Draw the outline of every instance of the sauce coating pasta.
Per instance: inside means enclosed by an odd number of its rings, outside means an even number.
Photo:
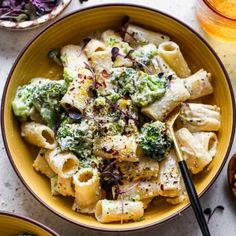
[[[92,215],[101,223],[133,221],[142,220],[146,209],[152,204],[153,198],[164,198],[171,204],[177,204],[186,200],[186,192],[176,159],[171,137],[165,122],[166,118],[176,107],[180,105],[180,115],[175,129],[176,135],[190,171],[194,174],[201,172],[212,161],[217,150],[217,132],[220,128],[220,108],[214,105],[208,104],[194,103],[194,99],[208,95],[214,92],[211,73],[202,69],[196,72],[192,71],[184,57],[181,46],[171,40],[169,36],[140,27],[129,23],[120,35],[117,30],[108,29],[95,38],[87,38],[77,45],[65,45],[60,50],[60,58],[63,71],[63,80],[57,81],[42,78],[32,79],[30,83],[19,87],[12,103],[13,112],[21,123],[21,134],[24,140],[40,148],[39,152],[33,164],[34,169],[50,179],[52,195],[56,197],[71,197],[75,200],[72,209],[79,213]]]

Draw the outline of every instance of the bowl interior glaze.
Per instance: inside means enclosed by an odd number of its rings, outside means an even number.
[[[18,235],[24,233],[28,233],[33,235],[44,236],[59,236],[59,235],[40,223],[28,218],[17,215],[10,213],[4,212],[0,212],[0,235],[5,236],[9,236]]]
[[[214,80],[214,94],[204,99],[206,103],[216,104],[221,107],[222,119],[222,127],[218,133],[219,141],[218,150],[213,162],[200,174],[194,178],[198,194],[202,194],[209,187],[221,170],[226,159],[232,143],[234,128],[233,113],[234,115],[234,100],[232,90],[226,74],[222,66],[213,51],[190,29],[178,21],[162,13],[146,8],[128,5],[107,5],[86,9],[69,15],[63,18],[41,32],[22,52],[15,64],[9,76],[4,95],[2,106],[2,126],[5,142],[11,162],[21,179],[30,191],[38,200],[57,214],[70,221],[83,226],[95,229],[114,231],[123,231],[139,229],[158,224],[176,215],[188,206],[188,201],[175,206],[168,204],[162,199],[145,212],[145,220],[138,222],[132,222],[124,224],[115,223],[107,224],[102,224],[96,221],[93,217],[76,213],[71,210],[72,202],[72,198],[54,197],[51,194],[49,182],[46,178],[35,172],[31,165],[36,155],[36,150],[21,139],[19,129],[19,125],[11,110],[11,102],[14,98],[17,87],[26,83],[33,77],[48,77],[52,79],[62,78],[62,71],[47,58],[47,52],[53,48],[59,48],[64,45],[68,44],[77,43],[85,37],[93,33],[110,28],[117,29],[120,25],[122,18],[127,15],[131,18],[131,21],[146,28],[162,32],[170,36],[174,41],[178,43],[185,57],[193,72],[201,68],[203,68],[212,73]]]

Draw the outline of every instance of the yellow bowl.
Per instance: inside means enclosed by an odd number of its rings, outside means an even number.
[[[32,167],[32,163],[35,156],[35,150],[23,141],[20,135],[18,123],[11,110],[11,102],[14,98],[17,87],[26,83],[32,78],[39,76],[53,78],[57,78],[59,69],[47,58],[47,52],[53,48],[58,48],[69,43],[78,43],[82,39],[92,32],[109,28],[117,28],[120,24],[122,18],[126,15],[130,16],[131,20],[138,24],[151,29],[165,33],[173,38],[173,40],[180,44],[184,55],[193,71],[203,68],[212,73],[214,80],[214,85],[215,91],[213,95],[206,98],[206,102],[216,104],[221,107],[222,119],[222,127],[218,133],[219,141],[218,150],[214,159],[207,169],[195,177],[194,181],[199,195],[202,195],[210,186],[214,181],[222,169],[228,156],[232,144],[234,133],[234,98],[233,93],[228,76],[222,64],[216,54],[206,42],[196,33],[189,27],[177,20],[163,13],[147,8],[130,5],[113,4],[88,8],[71,14],[59,20],[40,32],[22,51],[15,63],[9,75],[4,91],[2,103],[2,131],[7,152],[10,160],[16,172],[24,184],[33,195],[45,206],[56,214],[69,221],[82,226],[98,230],[113,231],[127,231],[139,229],[156,225],[169,219],[175,216],[189,206],[189,202],[185,202],[179,205],[173,206],[161,201],[146,211],[145,216],[145,220],[138,222],[130,222],[122,225],[118,223],[102,224],[96,221],[93,217],[76,213],[71,210],[72,203],[72,199],[67,199],[60,197],[54,197],[51,195],[49,183],[47,179],[36,173]]]
[[[28,233],[33,235],[42,236],[58,236],[60,235],[50,229],[44,225],[36,221],[29,218],[14,214],[6,212],[1,212],[0,210],[0,235],[3,236],[16,236],[23,233]]]

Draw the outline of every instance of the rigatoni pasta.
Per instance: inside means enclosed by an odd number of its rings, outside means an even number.
[[[47,149],[40,148],[39,152],[36,158],[33,163],[33,168],[34,166],[35,170],[40,172],[45,175],[49,178],[51,178],[55,176],[56,174],[50,167],[45,158],[45,155],[47,151],[48,153]]]
[[[213,93],[213,87],[211,83],[211,74],[206,71],[202,69],[188,77],[184,80],[184,83],[186,87],[190,94],[189,100],[197,99],[197,98],[205,96],[210,94]]]
[[[150,105],[147,106],[142,108],[141,111],[146,115],[152,119],[157,120],[164,120],[167,116],[175,107],[179,105],[183,102],[187,100],[190,96],[189,92],[187,90],[184,86],[183,82],[181,80],[177,79],[170,83],[170,87],[167,91],[165,95],[159,100]]]
[[[159,193],[161,196],[176,197],[182,189],[181,182],[181,175],[177,164],[176,157],[173,151],[167,155],[167,157],[160,164],[159,175],[157,180],[160,187],[160,191]]]
[[[68,178],[73,176],[77,170],[79,166],[79,161],[75,155],[73,153],[69,152],[61,152],[58,148],[51,151],[47,152],[45,157],[49,165],[53,171],[63,178]]]
[[[173,141],[166,123],[169,115],[177,106],[181,110],[175,126],[176,136],[184,157],[191,172],[196,174],[204,170],[214,157],[217,151],[217,133],[220,129],[221,118],[220,109],[217,105],[199,103],[201,97],[212,94],[214,90],[214,79],[209,71],[200,68],[193,75],[190,68],[194,68],[184,57],[185,50],[168,36],[159,32],[155,32],[133,24],[127,24],[118,29],[108,29],[103,32],[89,35],[77,45],[71,44],[62,47],[60,59],[63,72],[63,79],[57,81],[44,78],[33,78],[30,83],[20,86],[12,103],[13,111],[21,123],[21,136],[28,142],[40,148],[39,152],[33,164],[34,169],[50,178],[51,192],[54,198],[66,197],[73,198],[72,210],[80,214],[87,214],[94,217],[101,223],[136,221],[143,220],[144,210],[148,210],[155,200],[164,199],[171,204],[178,204],[186,200],[187,196],[176,158],[173,146]]]
[[[42,124],[37,123],[33,122],[29,122],[27,123],[23,123],[21,126],[21,135],[26,141],[39,147],[45,148],[48,149],[53,149],[55,148],[57,144],[53,130],[49,128],[49,127]]]
[[[88,59],[81,47],[77,45],[65,45],[61,50],[61,60],[64,66],[64,72],[63,74],[66,81],[72,81],[77,78],[78,73],[81,68],[85,68],[85,64],[89,63],[88,62]]]
[[[140,219],[143,215],[144,214],[143,203],[139,201],[135,202],[131,201],[111,200],[101,200],[97,203],[96,207],[95,216],[98,221],[103,223],[107,223],[116,221],[125,220],[123,221],[132,220],[136,220]]]
[[[215,156],[217,149],[218,140],[217,135],[213,132],[195,132],[193,133],[192,133],[195,138],[199,140],[199,141],[203,146],[206,151],[213,157]]]
[[[169,37],[163,34],[151,31],[133,24],[129,24],[127,28],[124,40],[132,45],[134,44],[136,45],[152,43],[156,45],[157,46],[161,43],[167,41],[171,40],[170,39]]]
[[[100,156],[111,159],[112,158],[116,158],[121,161],[129,161],[134,162],[138,161],[137,152],[137,143],[135,137],[131,136],[130,137],[119,135],[115,135],[117,136],[109,136],[101,138],[96,138],[94,142],[94,149],[93,151],[95,155]]]
[[[210,163],[212,159],[212,157],[208,151],[204,147],[202,143],[197,138],[192,135],[190,131],[186,128],[182,128],[176,132],[176,136],[180,144],[181,149],[183,153],[184,158],[186,161],[188,167],[191,171],[193,174],[197,174],[198,172],[202,171],[204,167]]]
[[[96,202],[100,199],[101,199],[102,194],[101,192],[100,179],[98,171],[96,169],[88,168],[81,168],[73,177],[73,183],[75,187],[75,203],[81,208],[86,208],[90,206],[92,204],[96,204]]]
[[[181,78],[190,76],[191,72],[189,67],[182,54],[178,45],[175,43],[171,41],[167,42],[165,42],[160,44],[158,48],[160,54],[164,59],[176,73]]]
[[[87,69],[80,69],[78,72],[77,77],[76,79],[72,81],[68,87],[66,94],[64,96],[60,102],[62,106],[66,108],[67,109],[73,108],[77,109],[82,113],[83,111],[86,107],[91,95],[90,94],[89,88],[92,86],[93,82],[93,74]]]
[[[178,120],[180,125],[182,125],[190,130],[195,132],[198,131],[218,131],[220,127],[221,119],[220,112],[220,108],[215,105],[210,105],[194,103],[184,103],[186,104],[182,104],[180,111],[180,115]]]

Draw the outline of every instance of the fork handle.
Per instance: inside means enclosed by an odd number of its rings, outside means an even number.
[[[210,234],[207,223],[206,222],[202,209],[197,193],[194,185],[190,176],[189,171],[186,164],[185,160],[182,160],[178,162],[180,168],[187,192],[193,209],[199,225],[203,236],[210,236]]]

